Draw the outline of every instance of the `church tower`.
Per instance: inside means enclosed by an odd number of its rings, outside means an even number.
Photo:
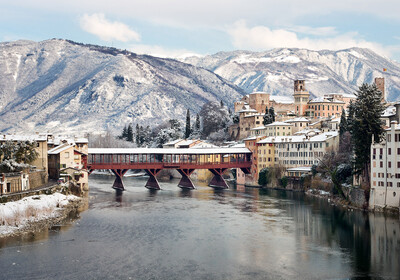
[[[376,77],[374,82],[377,87],[382,93],[382,102],[385,102],[386,98],[385,93],[385,83],[384,78],[380,77]]]
[[[304,116],[307,108],[307,106],[309,99],[309,93],[310,92],[306,91],[305,85],[305,81],[303,80],[295,80],[294,83],[294,101],[295,111],[296,115],[300,116]]]

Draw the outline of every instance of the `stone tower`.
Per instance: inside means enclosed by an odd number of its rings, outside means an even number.
[[[377,87],[382,93],[382,102],[385,102],[386,98],[385,93],[385,82],[383,77],[376,77],[374,82]]]
[[[305,85],[305,81],[303,80],[295,80],[294,83],[294,99],[295,113],[299,116],[304,116],[306,111],[308,102],[309,100],[309,93],[310,92],[306,91]]]

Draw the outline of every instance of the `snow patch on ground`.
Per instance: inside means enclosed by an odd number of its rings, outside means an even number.
[[[50,218],[58,217],[58,210],[72,202],[80,199],[79,197],[72,195],[64,195],[60,193],[55,193],[51,195],[37,195],[24,198],[18,201],[0,204],[0,237],[3,236],[9,235],[22,228],[32,222],[44,220]]]

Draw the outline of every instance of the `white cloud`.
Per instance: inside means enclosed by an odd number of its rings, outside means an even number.
[[[311,38],[307,37],[303,38],[299,38],[295,32],[284,29],[270,29],[269,27],[263,26],[248,27],[245,21],[238,21],[227,31],[231,37],[233,45],[237,48],[241,49],[254,50],[259,51],[268,49],[285,47],[294,48],[303,48],[313,50],[320,50],[325,49],[336,50],[356,47],[369,48],[383,55],[389,55],[390,50],[377,43],[366,41],[359,37],[357,33],[351,32],[334,36],[319,38]]]
[[[105,18],[105,15],[101,13],[96,13],[91,15],[85,14],[81,17],[80,21],[80,25],[82,29],[88,32],[97,36],[102,40],[109,42],[113,40],[125,42],[132,41],[140,41],[140,35],[135,31],[131,29],[123,23],[116,21],[112,22]]]
[[[335,27],[319,27],[301,26],[292,26],[287,28],[288,31],[292,31],[297,33],[308,34],[306,35],[325,36],[332,36],[338,34]]]
[[[157,45],[153,45],[135,44],[130,47],[129,50],[135,53],[140,54],[146,54],[158,57],[167,58],[177,58],[182,59],[186,57],[195,56],[201,56],[201,55],[191,51],[183,49],[167,49],[163,47]]]

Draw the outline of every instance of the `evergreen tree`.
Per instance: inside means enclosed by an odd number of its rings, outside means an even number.
[[[126,140],[127,136],[127,126],[125,125],[122,131],[122,133],[119,137],[118,135],[118,139]]]
[[[348,108],[347,125],[347,132],[348,130],[351,134],[352,132],[352,131],[354,120],[354,114],[355,114],[354,110],[355,110],[353,101],[351,100],[349,105]]]
[[[271,106],[268,111],[270,116],[270,119],[273,121],[271,122],[275,122],[275,115],[274,108]]]
[[[137,146],[140,146],[140,128],[138,123],[136,126],[136,142]]]
[[[145,142],[145,134],[143,126],[140,126],[139,131],[139,141],[141,147]]]
[[[384,110],[384,106],[381,102],[382,98],[382,93],[378,89],[375,84],[370,85],[366,84],[363,84],[356,93],[357,98],[354,104],[354,118],[352,122],[352,139],[355,158],[354,164],[356,174],[362,175],[362,184],[368,189],[370,185],[369,173],[370,163],[370,149],[373,139],[375,143],[380,142],[384,131],[380,117]]]
[[[133,142],[133,130],[131,124],[129,124],[127,129],[126,130],[126,135],[125,139],[130,142]]]
[[[269,111],[268,107],[266,107],[265,112],[263,119],[263,124],[264,126],[269,124],[273,122],[271,117]]]
[[[220,106],[223,107],[224,105],[223,101],[221,99],[220,104]]]
[[[190,136],[192,132],[191,128],[190,113],[189,109],[187,109],[186,122],[185,135],[185,139],[189,138],[189,136]]]
[[[340,137],[342,137],[345,132],[348,131],[348,127],[347,123],[346,114],[344,109],[342,109],[341,120],[340,118],[339,133]]]
[[[200,131],[200,118],[199,114],[196,114],[195,129],[196,131]]]

